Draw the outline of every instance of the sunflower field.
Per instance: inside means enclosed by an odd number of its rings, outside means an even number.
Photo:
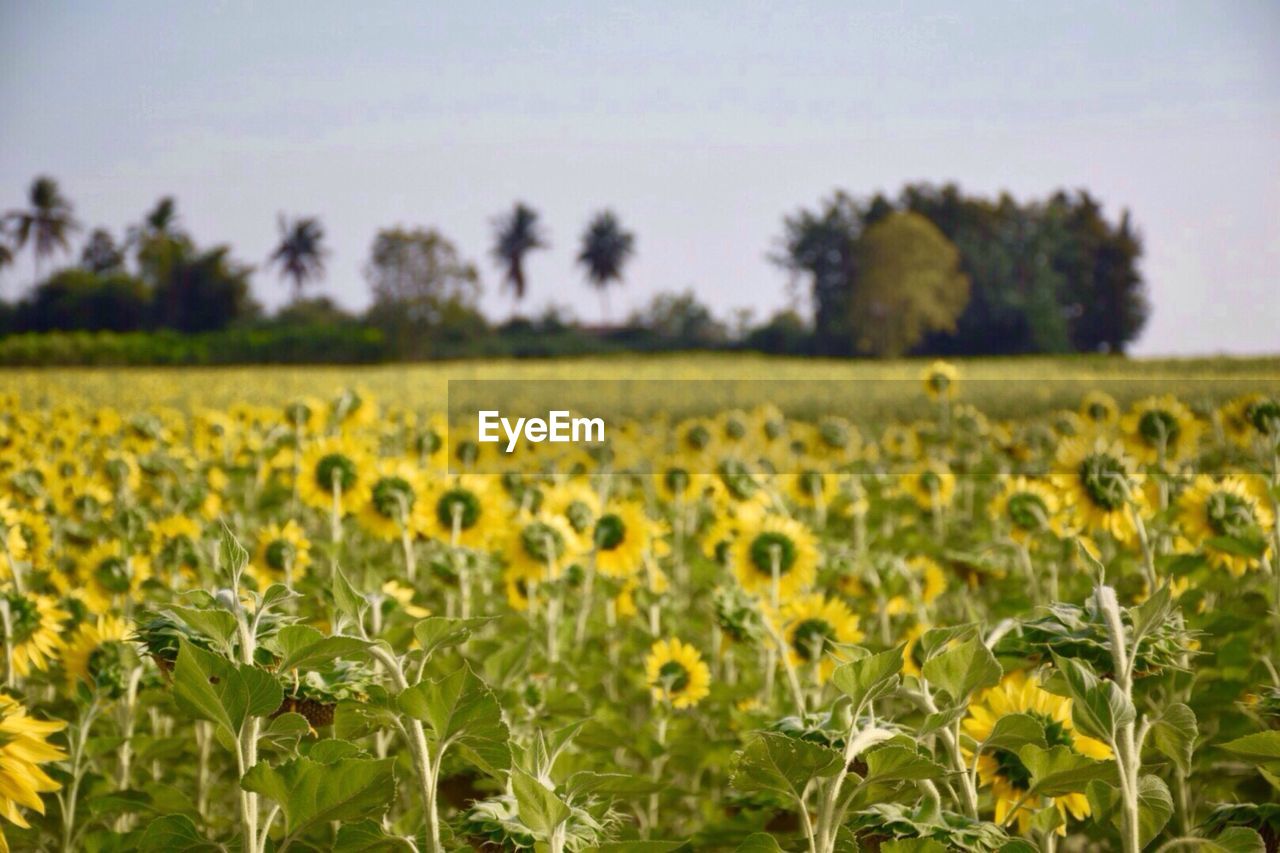
[[[806,417],[766,405],[626,423],[629,446],[530,452],[506,474],[483,473],[483,448],[447,418],[441,398],[335,383],[266,399],[249,379],[230,390],[256,402],[213,403],[212,389],[179,372],[103,399],[41,377],[0,396],[0,608],[5,686],[0,694],[0,850],[123,851],[809,851],[1276,851],[1280,832],[1280,396],[1264,382],[1252,390],[1192,385],[1139,396],[1100,386],[1037,406],[974,403],[957,368],[937,362],[912,381],[911,415],[857,420],[833,404]]]

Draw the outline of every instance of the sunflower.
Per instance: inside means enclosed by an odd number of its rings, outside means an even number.
[[[620,578],[625,578],[640,568],[653,531],[654,525],[638,505],[631,503],[621,503],[605,508],[594,523],[593,540],[596,569],[604,575]]]
[[[1201,425],[1187,407],[1170,395],[1148,398],[1137,403],[1121,421],[1127,444],[1134,456],[1144,464],[1175,463],[1185,460],[1195,453],[1202,430]]]
[[[255,557],[250,566],[250,573],[262,588],[276,577],[284,578],[286,585],[291,585],[310,565],[310,551],[311,543],[298,523],[291,519],[282,526],[272,523],[262,530],[258,538]]]
[[[61,749],[47,742],[47,737],[65,728],[64,722],[39,720],[27,716],[26,710],[12,697],[0,693],[0,814],[10,822],[22,828],[30,827],[18,807],[30,808],[43,815],[45,810],[39,794],[57,791],[61,786],[44,772],[39,765],[49,762],[63,760],[68,757]],[[8,847],[0,824],[0,850],[7,851]]]
[[[1079,409],[1080,416],[1088,423],[1098,428],[1111,427],[1117,423],[1120,416],[1118,404],[1112,396],[1100,390],[1090,390],[1082,399]]]
[[[1140,475],[1136,474],[1132,459],[1125,454],[1121,443],[1100,437],[1080,437],[1064,441],[1058,451],[1052,478],[1062,494],[1068,511],[1075,526],[1087,532],[1106,531],[1122,542],[1130,542],[1137,533],[1130,504],[1139,511],[1145,503]]]
[[[988,506],[989,517],[1008,526],[1010,536],[1018,543],[1027,544],[1038,535],[1053,529],[1060,504],[1058,496],[1051,486],[1041,481],[1019,476],[1003,478],[1001,487]]]
[[[921,467],[902,476],[900,482],[901,489],[912,498],[920,509],[929,512],[950,505],[956,490],[956,477],[944,463],[931,459]]]
[[[447,543],[469,547],[483,547],[504,522],[501,493],[493,485],[493,478],[477,475],[462,475],[456,478],[435,484],[431,492],[425,496],[424,519],[424,531]]]
[[[920,376],[926,395],[932,400],[950,399],[955,396],[958,377],[958,369],[953,365],[938,359],[924,369]]]
[[[1199,475],[1177,500],[1183,534],[1196,545],[1201,547],[1212,565],[1226,569],[1236,578],[1257,565],[1259,557],[1221,547],[1219,537],[1237,540],[1263,537],[1275,521],[1270,510],[1258,496],[1258,491],[1241,475],[1228,476],[1218,481],[1206,475]]]
[[[813,508],[829,506],[839,490],[839,478],[833,474],[823,473],[812,460],[801,461],[798,473],[784,476],[783,483],[786,494],[799,506]]]
[[[377,474],[368,491],[368,498],[361,506],[358,517],[361,526],[375,536],[387,541],[398,539],[404,531],[414,535],[425,526],[423,498],[427,491],[422,475],[407,462],[384,462],[379,467]]]
[[[947,575],[937,561],[930,557],[921,554],[910,558],[901,564],[906,581],[910,587],[910,598],[902,594],[895,595],[886,602],[886,612],[890,615],[901,615],[910,611],[913,604],[930,605],[947,590]]]
[[[180,515],[174,515],[166,518],[158,520],[151,525],[152,538],[151,551],[157,565],[162,567],[192,570],[199,565],[199,557],[200,525],[191,517]]]
[[[591,531],[600,512],[600,502],[596,492],[584,483],[569,483],[544,490],[541,510],[547,514],[561,516],[567,520],[575,532],[581,536],[589,536]]]
[[[734,571],[743,589],[752,595],[773,597],[775,569],[777,577],[776,595],[779,601],[788,599],[811,586],[815,578],[818,560],[818,551],[812,534],[804,525],[792,519],[766,516],[746,520],[732,547],[731,555]]]
[[[299,498],[306,504],[318,510],[332,510],[336,505],[343,514],[362,504],[365,499],[371,474],[372,463],[363,447],[355,441],[346,437],[324,439],[309,446],[302,456],[297,485]]]
[[[528,577],[544,579],[558,577],[563,568],[582,551],[582,542],[567,520],[561,516],[541,514],[537,515],[526,515],[511,526],[505,550],[506,559],[514,571]]]
[[[792,598],[781,609],[774,621],[779,624],[787,642],[789,657],[793,666],[811,668],[820,684],[825,682],[835,667],[835,661],[827,653],[834,644],[850,644],[859,642],[864,636],[858,627],[858,618],[841,599],[823,597],[822,593],[814,592]]]
[[[693,646],[673,638],[655,642],[646,659],[646,682],[655,701],[668,701],[673,708],[681,709],[693,707],[710,693],[710,671],[699,653]]]
[[[0,607],[7,607],[6,626],[10,644],[9,659],[16,675],[26,677],[33,670],[45,671],[56,658],[63,647],[61,623],[70,618],[70,614],[60,608],[55,600],[49,596],[24,594],[10,592],[0,597]]]
[[[137,595],[142,585],[151,575],[150,558],[141,554],[127,555],[121,543],[113,540],[101,543],[90,550],[81,559],[79,565],[79,577],[83,585],[85,603],[94,613],[102,613],[119,604],[121,600]]]
[[[129,632],[127,624],[123,619],[105,614],[93,622],[82,623],[71,636],[64,654],[63,663],[69,687],[73,691],[80,681],[114,696],[122,694],[126,686],[127,672],[135,663],[133,651],[127,640]]]
[[[1049,747],[1066,746],[1075,753],[1099,760],[1109,760],[1112,756],[1110,748],[1102,742],[1075,732],[1071,714],[1071,700],[1050,693],[1041,688],[1036,677],[1018,671],[1005,676],[999,685],[985,690],[980,698],[970,704],[968,716],[963,722],[964,731],[978,744],[989,738],[1000,719],[1015,714],[1028,714],[1044,727],[1045,739]],[[1015,752],[1001,749],[986,749],[978,756],[977,767],[981,784],[991,787],[995,803],[995,821],[1002,824],[1016,807],[1019,832],[1027,834],[1034,813],[1043,805],[1034,798],[1022,802],[1030,783],[1030,773]],[[1088,799],[1080,792],[1051,798],[1064,820],[1056,831],[1064,836],[1067,814],[1078,820],[1090,815]],[[973,761],[970,753],[965,760]]]

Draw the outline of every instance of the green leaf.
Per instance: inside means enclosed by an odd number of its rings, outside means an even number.
[[[1188,845],[1186,849],[1196,850],[1200,853],[1265,853],[1266,849],[1265,842],[1258,832],[1251,828],[1235,826],[1226,828],[1213,839],[1206,838],[1194,839],[1194,846]],[[1186,839],[1189,843],[1193,839]]]
[[[429,725],[442,751],[456,744],[468,759],[486,772],[495,774],[510,767],[509,731],[502,719],[500,706],[493,693],[467,664],[452,673],[434,681],[423,681],[401,692],[397,700],[402,711]]]
[[[868,704],[896,689],[899,682],[899,675],[903,666],[903,646],[898,647],[835,667],[832,676],[833,684],[853,700],[855,716],[859,716],[862,709]]]
[[[811,779],[834,776],[843,765],[843,755],[825,746],[775,733],[762,732],[755,734],[743,749],[735,753],[731,766],[731,784],[741,791],[771,791],[785,795],[799,802],[804,788]]]
[[[220,607],[196,608],[174,605],[170,605],[165,611],[198,633],[213,640],[223,651],[230,653],[232,637],[236,634],[238,625],[235,615]]]
[[[925,663],[922,669],[924,678],[932,685],[946,692],[955,703],[963,702],[973,691],[998,684],[1003,674],[1002,668],[992,653],[979,637],[974,637],[939,654]]]
[[[1216,536],[1205,539],[1205,545],[1213,550],[1251,559],[1258,559],[1264,555],[1268,547],[1268,542],[1266,538],[1260,535],[1248,537]]]
[[[264,795],[279,804],[285,820],[285,837],[291,839],[303,835],[312,827],[334,821],[353,821],[381,817],[395,795],[394,759],[347,759],[331,764],[322,764],[307,758],[297,758],[274,767],[262,762],[249,769],[241,781],[243,789]]]
[[[333,853],[413,853],[416,849],[407,839],[387,834],[378,822],[373,820],[364,820],[346,823],[339,827]]]
[[[782,853],[782,849],[773,836],[763,832],[757,832],[747,837],[736,849],[736,853]]]
[[[635,840],[631,841],[623,841],[607,842],[590,849],[593,853],[667,853],[671,851],[688,849],[687,842],[656,840]]]
[[[517,801],[519,819],[537,837],[544,840],[549,838],[553,831],[571,817],[571,809],[554,792],[532,776],[517,767],[511,770],[510,779],[513,793]]]
[[[224,521],[220,529],[220,551],[222,567],[228,572],[227,577],[233,580],[237,580],[249,561],[249,554],[232,532]]]
[[[355,623],[362,624],[364,613],[368,606],[368,602],[366,598],[356,591],[340,567],[335,565],[333,573],[332,586],[332,593],[336,609]]]
[[[1072,700],[1072,717],[1077,728],[1085,735],[1111,743],[1119,728],[1133,721],[1136,715],[1135,707],[1115,683],[1099,679],[1086,664],[1071,658],[1064,658],[1054,654],[1055,667],[1063,674],[1069,696]]]
[[[1132,643],[1135,647],[1153,628],[1163,623],[1167,618],[1172,610],[1172,600],[1169,587],[1167,582],[1141,603],[1130,610],[1133,626]]]
[[[991,733],[982,744],[982,749],[999,749],[1016,752],[1024,745],[1029,743],[1044,747],[1046,746],[1044,726],[1033,715],[1022,713],[1016,713],[1000,717],[993,726]]]
[[[895,781],[912,781],[938,779],[946,774],[945,769],[939,764],[907,747],[895,745],[889,745],[872,750],[864,755],[868,767],[865,779],[866,783],[879,783]]]
[[[422,619],[414,627],[414,634],[425,656],[429,658],[437,651],[464,643],[478,630],[493,620],[488,617],[478,617],[464,619],[432,616]]]
[[[661,783],[637,774],[601,773],[586,771],[580,771],[571,775],[564,785],[565,794],[572,800],[585,794],[600,794],[620,796],[648,794],[660,790],[664,787]]]
[[[178,706],[196,718],[211,721],[233,738],[237,738],[248,707],[247,689],[231,663],[215,654],[200,649],[181,639],[173,674],[174,696]]]
[[[247,700],[246,716],[266,716],[279,709],[283,701],[283,691],[279,683],[272,674],[252,666],[243,664],[236,667],[236,672],[245,688]]]
[[[1017,753],[1023,764],[1031,774],[1031,792],[1050,797],[1085,791],[1088,783],[1095,780],[1108,781],[1115,778],[1117,770],[1113,761],[1098,761],[1076,753],[1066,746],[1056,746],[1046,749],[1031,743],[1022,746]]]
[[[1280,731],[1265,731],[1238,738],[1223,744],[1222,748],[1236,755],[1246,758],[1259,765],[1268,765],[1273,763],[1280,762]]]
[[[1143,848],[1160,833],[1173,814],[1173,802],[1168,788],[1162,779],[1153,775],[1144,775],[1139,779],[1138,786],[1139,828],[1140,844]]]
[[[314,628],[303,625],[290,625],[280,629],[275,639],[276,644],[282,654],[282,659],[277,668],[279,672],[284,673],[297,669],[308,669],[315,668],[338,658],[350,658],[364,653],[372,643],[358,638],[347,636],[326,636]]]
[[[1167,708],[1153,727],[1151,732],[1156,748],[1172,760],[1184,776],[1190,774],[1194,747],[1198,732],[1197,721],[1194,712],[1186,704],[1176,703]]]
[[[884,853],[947,853],[947,847],[936,840],[919,838],[889,840],[883,843],[879,849]]]
[[[137,849],[142,853],[210,853],[223,850],[222,846],[212,842],[202,837],[191,819],[184,815],[167,815],[150,821],[138,842]]]

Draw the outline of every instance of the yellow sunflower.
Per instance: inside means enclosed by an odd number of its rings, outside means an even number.
[[[1007,526],[1011,537],[1019,543],[1027,544],[1039,534],[1053,530],[1060,504],[1058,496],[1051,486],[1041,481],[1018,476],[1002,478],[1002,486],[988,506],[988,513],[990,518]]]
[[[291,519],[283,525],[270,524],[259,533],[255,557],[250,566],[250,573],[261,587],[268,585],[276,578],[280,578],[289,586],[304,574],[310,563],[310,542],[300,525]]]
[[[988,738],[1001,718],[1015,714],[1028,714],[1043,726],[1048,747],[1065,746],[1076,753],[1099,760],[1109,760],[1112,756],[1110,748],[1102,742],[1075,732],[1071,714],[1071,700],[1050,693],[1041,688],[1036,677],[1018,671],[1005,676],[999,685],[986,690],[970,707],[962,728],[978,744]],[[986,749],[978,757],[977,765],[980,783],[991,788],[995,804],[995,822],[1003,823],[1015,807],[1020,833],[1027,834],[1033,814],[1044,805],[1035,798],[1023,799],[1030,785],[1030,773],[1015,752],[999,749]],[[1080,820],[1090,815],[1090,806],[1084,794],[1073,793],[1051,799],[1064,819],[1056,832],[1064,836],[1067,816]],[[971,752],[965,759],[972,762]]]
[[[1170,394],[1160,397],[1151,397],[1136,403],[1121,421],[1121,427],[1125,434],[1127,446],[1139,461],[1146,464],[1176,463],[1191,457],[1197,450],[1202,427],[1188,408]]]
[[[0,607],[7,607],[7,628],[11,644],[7,657],[19,677],[26,677],[32,670],[45,671],[56,659],[64,644],[61,634],[62,622],[70,618],[70,614],[60,608],[55,600],[49,596],[24,594],[11,592],[4,595]]]
[[[361,526],[375,536],[384,540],[396,540],[405,532],[415,536],[424,526],[426,484],[421,474],[407,462],[382,462],[370,486],[367,499],[360,508],[358,519]]]
[[[926,395],[933,400],[950,399],[955,396],[958,379],[958,369],[953,365],[938,359],[923,370],[920,376]]]
[[[1145,504],[1141,475],[1136,474],[1133,460],[1125,454],[1121,443],[1100,437],[1082,437],[1065,440],[1059,448],[1052,477],[1064,498],[1067,510],[1075,526],[1086,532],[1106,531],[1122,542],[1130,542],[1137,533],[1131,509],[1140,512]]]
[[[58,791],[61,786],[44,772],[39,765],[68,758],[63,750],[47,742],[47,737],[65,728],[64,722],[39,720],[27,716],[26,710],[12,697],[0,693],[0,815],[15,825],[25,828],[29,827],[19,808],[30,808],[43,815],[45,811],[40,794]],[[0,850],[7,851],[8,847],[0,824]]]
[[[593,540],[596,570],[605,575],[620,578],[626,577],[640,569],[653,532],[654,524],[645,514],[642,508],[632,503],[620,503],[605,508],[596,520],[593,531]]]
[[[710,672],[698,651],[694,647],[675,638],[655,642],[646,659],[646,682],[655,701],[668,701],[674,709],[683,709],[693,707],[710,693]]]
[[[372,461],[362,446],[349,437],[324,439],[309,446],[302,456],[297,485],[298,496],[306,504],[318,510],[331,511],[337,506],[340,514],[345,514],[365,501],[372,472]]]
[[[102,613],[137,595],[142,585],[151,575],[150,559],[144,554],[127,555],[120,541],[105,541],[94,547],[81,558],[79,564],[79,577],[83,585],[84,600],[93,613]]]
[[[776,568],[777,580],[776,595],[780,601],[788,599],[809,588],[814,583],[818,561],[818,550],[812,533],[801,523],[792,519],[772,516],[746,520],[732,547],[731,556],[734,571],[743,589],[750,594],[771,598],[774,594],[774,577]]]
[[[949,506],[955,494],[956,488],[956,477],[945,464],[931,459],[919,468],[900,477],[900,488],[913,499],[920,509],[928,512]]]
[[[480,475],[462,475],[456,478],[436,483],[426,498],[423,514],[425,532],[448,544],[470,547],[483,547],[505,522],[501,492],[495,488],[493,478]]]
[[[1111,427],[1118,422],[1120,415],[1118,404],[1112,396],[1100,390],[1090,390],[1082,399],[1079,410],[1080,416],[1088,423],[1098,428]]]
[[[813,592],[793,598],[783,605],[775,620],[781,628],[787,643],[789,657],[793,666],[814,672],[819,683],[825,683],[835,666],[835,660],[827,654],[834,644],[850,644],[859,642],[865,636],[859,629],[859,619],[841,599],[827,598],[821,593]]]
[[[1177,500],[1182,533],[1202,550],[1212,565],[1226,569],[1235,577],[1258,565],[1259,557],[1230,550],[1218,543],[1218,538],[1243,539],[1264,537],[1274,522],[1272,512],[1258,496],[1258,492],[1244,476],[1232,475],[1217,481],[1206,475],[1199,475]]]
[[[82,682],[105,691],[110,695],[118,695],[125,688],[126,668],[133,663],[133,652],[127,640],[129,630],[126,621],[116,616],[103,615],[94,622],[85,622],[78,626],[68,643],[62,660],[69,687],[73,692],[77,683]]]

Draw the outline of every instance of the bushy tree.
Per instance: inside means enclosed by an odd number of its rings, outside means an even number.
[[[697,300],[696,296],[691,289],[681,293],[664,293],[656,295],[644,310],[632,316],[631,325],[647,329],[659,337],[674,342],[680,346],[697,347],[723,343],[728,335],[725,326],[714,318],[709,308]]]
[[[846,354],[850,353],[849,302],[852,286],[857,273],[858,254],[856,244],[865,220],[865,212],[852,197],[838,191],[816,211],[802,210],[784,220],[783,248],[772,259],[791,273],[793,284],[806,276],[809,280],[810,296],[814,314],[814,334],[819,350],[831,354]]]
[[[480,290],[479,274],[474,264],[463,259],[454,244],[434,229],[394,228],[381,230],[375,238],[365,272],[374,300],[368,314],[369,320],[383,329],[392,345],[402,354],[417,356],[429,353],[434,342],[463,340],[483,332],[486,324],[476,308]]]
[[[110,232],[102,228],[97,228],[90,235],[81,252],[80,264],[84,268],[94,273],[100,274],[118,271],[124,269],[125,257],[123,251],[119,248]]]
[[[895,357],[905,354],[930,332],[953,330],[969,298],[969,283],[959,267],[959,254],[954,245],[928,220],[917,214],[895,212],[868,228],[858,240],[859,275],[849,297],[849,322],[858,351],[880,356]]]
[[[40,332],[59,330],[112,331],[119,332],[140,330],[148,326],[150,319],[150,299],[145,285],[138,279],[118,270],[100,273],[80,268],[68,268],[57,273],[41,284],[16,307],[16,325],[19,330]]]
[[[237,320],[255,315],[259,308],[251,298],[248,279],[252,269],[231,259],[229,246],[219,246],[206,250],[197,249],[189,238],[158,235],[148,240],[139,255],[143,278],[150,286],[152,291],[154,321],[156,325],[185,332],[200,332],[222,329]]]

